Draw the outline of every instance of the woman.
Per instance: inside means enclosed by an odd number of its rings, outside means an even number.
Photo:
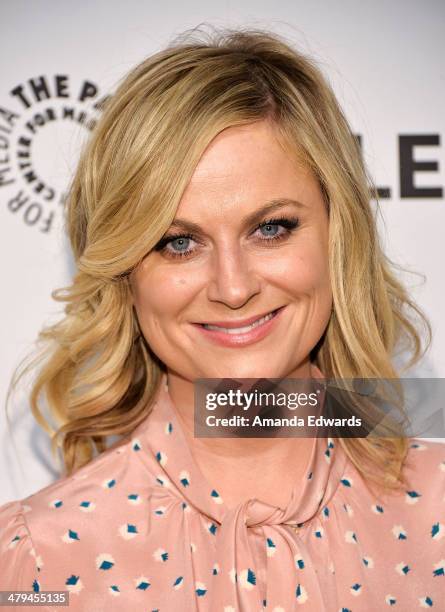
[[[50,348],[31,395],[32,412],[51,433],[38,408],[45,397],[60,428],[53,444],[61,440],[66,470],[64,478],[27,498],[1,507],[1,589],[68,590],[72,610],[119,610],[292,611],[372,611],[394,606],[402,610],[444,606],[444,537],[445,450],[442,445],[396,437],[366,438],[198,438],[193,435],[194,382],[201,378],[398,378],[391,359],[401,346],[412,353],[411,364],[421,356],[423,346],[409,314],[421,314],[393,274],[378,244],[366,173],[355,140],[332,91],[314,64],[272,33],[235,31],[175,44],[139,64],[122,82],[81,158],[68,200],[68,228],[78,270],[71,286],[54,297],[67,303],[63,320],[40,334]],[[106,437],[122,435],[117,445],[106,449]]]

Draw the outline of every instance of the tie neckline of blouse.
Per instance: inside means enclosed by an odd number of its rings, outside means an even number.
[[[174,406],[167,387],[167,376],[163,373],[152,411],[147,418],[132,434],[133,448],[139,445],[143,456],[148,451],[157,464],[156,484],[220,524],[231,519],[243,517],[244,524],[248,527],[285,524],[298,527],[315,516],[320,509],[328,503],[340,483],[346,464],[346,456],[340,446],[331,438],[314,438],[310,456],[303,479],[294,486],[289,503],[285,509],[267,503],[255,498],[240,502],[235,508],[228,508],[219,494],[217,483],[209,483],[202,473],[193,456],[181,424],[176,413],[177,408]]]

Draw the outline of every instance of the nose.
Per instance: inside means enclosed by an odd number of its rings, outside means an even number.
[[[247,255],[239,244],[237,244],[218,249],[214,252],[211,267],[211,272],[209,281],[207,285],[207,296],[210,301],[215,302],[220,302],[233,309],[241,308],[245,304],[255,295],[260,292],[261,283],[257,273],[253,268],[251,257]]]

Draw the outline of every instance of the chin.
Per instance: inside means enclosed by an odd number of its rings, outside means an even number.
[[[247,359],[242,363],[233,363],[225,365],[222,364],[213,371],[216,373],[204,377],[208,378],[282,378],[286,375],[285,370],[276,366],[274,367],[269,364],[251,364]]]

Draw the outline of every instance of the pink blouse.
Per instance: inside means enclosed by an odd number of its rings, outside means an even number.
[[[305,480],[296,484],[288,507],[283,509],[252,499],[229,510],[218,493],[218,482],[208,483],[194,460],[166,387],[164,376],[153,411],[124,444],[106,451],[72,476],[65,477],[21,501],[12,501],[0,507],[0,590],[48,591],[68,590],[70,607],[39,606],[39,610],[162,612],[200,611],[205,612],[292,612],[299,609],[314,612],[375,612],[391,607],[404,612],[425,608],[445,609],[445,445],[411,439],[406,471],[410,487],[402,494],[374,498],[335,439],[315,439]]]

